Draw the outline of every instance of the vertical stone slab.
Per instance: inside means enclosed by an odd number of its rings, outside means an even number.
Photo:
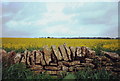
[[[22,63],[26,63],[26,61],[25,54],[23,53],[21,54],[21,58],[20,62]]]
[[[61,54],[58,49],[57,49],[55,45],[52,45],[51,47],[54,55],[57,57],[57,60],[62,60],[63,59]]]
[[[34,58],[35,64],[40,64],[40,60],[41,56],[40,51],[34,50],[32,53],[34,54]]]
[[[64,44],[64,47],[66,51],[68,59],[69,59],[70,62],[72,58],[71,57],[71,53],[70,49],[65,45],[67,44]]]
[[[15,64],[14,57],[15,59],[16,53],[15,51],[11,51],[8,55],[8,58],[9,64]]]
[[[83,57],[86,56],[87,50],[87,48],[83,46],[81,48],[81,52]]]
[[[88,50],[86,54],[87,57],[90,58],[94,58],[96,54],[95,51],[91,50]]]
[[[35,65],[34,54],[30,52],[27,53],[30,55],[29,58],[30,65]]]
[[[74,60],[76,56],[75,53],[76,49],[73,47],[69,47],[71,52],[71,60]]]
[[[44,46],[43,49],[45,61],[48,66],[51,60],[52,62],[51,57],[51,52],[50,48],[47,47],[49,46]]]
[[[60,44],[59,49],[63,57],[63,60],[68,61],[69,60],[67,54],[63,45],[61,45]]]
[[[30,52],[31,51],[28,51],[25,53],[26,57],[26,65],[30,65],[30,60],[29,62],[30,58],[29,60]]]
[[[40,64],[41,55],[39,50],[38,52],[37,50],[36,54],[36,58],[35,62],[36,64]]]
[[[58,60],[55,54],[52,52],[51,55],[51,59],[52,61],[50,62],[57,63],[58,63]]]
[[[25,49],[24,54],[25,60],[28,53],[28,50],[26,50]]]
[[[44,59],[44,54],[40,52],[40,63],[42,66],[46,65],[45,58]]]
[[[32,53],[34,57],[34,61],[36,64],[36,54],[37,50],[33,50]]]
[[[82,57],[82,53],[81,55],[82,52],[81,47],[76,47],[76,57]]]
[[[25,64],[28,65],[29,65],[29,61],[28,63],[29,58],[28,54],[28,50],[25,50],[24,53]],[[22,56],[22,58],[23,58],[23,57]]]
[[[14,63],[20,63],[21,55],[21,53],[17,53],[14,58],[13,61],[14,59]]]

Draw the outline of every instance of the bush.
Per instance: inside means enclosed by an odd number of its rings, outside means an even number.
[[[30,69],[26,68],[26,65],[21,63],[17,64],[16,64],[9,66],[11,67],[3,68],[2,72],[3,70],[2,74],[3,72],[2,77],[4,79],[15,79],[13,80],[22,79],[26,80],[29,79],[33,79],[31,80],[40,79],[44,79],[45,80],[46,79],[48,81],[48,79],[51,79],[51,76],[44,74],[34,74]]]
[[[76,75],[78,80],[81,79],[110,79],[111,75],[111,72],[109,72],[103,69],[99,70],[93,70],[89,68],[86,68],[86,69],[79,71]]]
[[[28,69],[25,68],[27,67],[23,64],[21,63],[19,64],[15,64],[10,66],[6,68],[3,68],[3,74],[2,75],[3,79],[24,79],[29,77],[27,76],[32,76],[33,73]]]
[[[13,81],[14,78],[14,81],[18,81],[18,79],[26,80],[31,79],[33,81],[38,81],[38,79],[41,81],[41,80],[44,81],[52,81],[54,78],[49,75],[45,74],[46,73],[42,74],[34,74],[30,69],[26,68],[26,65],[21,63],[19,64],[15,64],[10,66],[6,68],[3,68],[2,77],[4,80],[8,79],[12,79],[12,81]],[[103,69],[99,70],[95,70],[88,68],[83,69],[85,70],[81,70],[76,73],[72,74],[73,73],[67,73],[67,75],[59,79],[55,79],[58,81],[65,81],[67,79],[76,79],[78,81],[82,79],[118,79],[118,78],[113,76],[113,75],[110,74],[112,73]]]
[[[98,44],[96,47],[92,48],[96,53],[96,55],[101,56],[101,50],[105,50],[102,48],[103,44]]]

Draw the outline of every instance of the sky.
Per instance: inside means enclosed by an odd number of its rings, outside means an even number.
[[[118,37],[118,3],[116,2],[2,2],[2,16],[1,15],[2,19],[2,37]]]

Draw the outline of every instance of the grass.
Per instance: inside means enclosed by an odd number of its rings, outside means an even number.
[[[2,72],[3,70],[2,74],[2,78],[5,79],[15,79],[17,81],[17,79],[25,79],[23,80],[30,79],[51,79],[51,76],[44,74],[34,74],[30,69],[26,68],[26,65],[21,63],[17,64],[19,63],[15,64],[14,64],[6,68],[3,68]],[[3,67],[4,67],[4,66],[3,65]]]
[[[42,74],[35,74],[28,68],[26,68],[26,65],[21,63],[17,64],[14,64],[6,68],[3,68],[2,77],[4,80],[11,79],[15,80],[13,81],[18,81],[18,79],[22,79],[22,81],[24,80],[28,80],[32,79],[30,80],[35,81],[37,80],[38,81],[38,79],[41,81],[41,80],[46,81],[50,81],[54,80],[59,81],[64,81],[68,79],[74,81],[78,81],[86,79],[84,80],[86,80],[89,79],[87,80],[92,79],[94,80],[99,79],[105,79],[109,80],[114,79],[119,79],[119,77],[116,77],[112,75],[110,71],[106,71],[105,69],[98,70],[94,70],[89,68],[85,68],[84,70],[81,70],[75,73],[68,73],[65,75],[64,75],[60,78],[53,78],[53,77],[49,75],[44,73]]]
[[[110,79],[111,75],[112,77],[111,73],[103,69],[99,70],[93,70],[89,68],[86,68],[86,69],[79,71],[76,75],[78,80],[81,79]]]

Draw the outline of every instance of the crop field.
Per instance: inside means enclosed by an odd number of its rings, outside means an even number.
[[[8,51],[13,50],[17,50],[19,51],[27,49],[31,50],[38,49],[39,49],[44,46],[47,45],[50,47],[51,45],[55,45],[57,46],[61,45],[65,43],[68,45],[66,46],[74,46],[72,47],[81,46],[85,46],[90,48],[94,50],[102,50],[100,49],[114,52],[119,52],[120,48],[119,47],[119,39],[63,39],[47,38],[2,38],[2,43],[1,47],[6,50]]]

